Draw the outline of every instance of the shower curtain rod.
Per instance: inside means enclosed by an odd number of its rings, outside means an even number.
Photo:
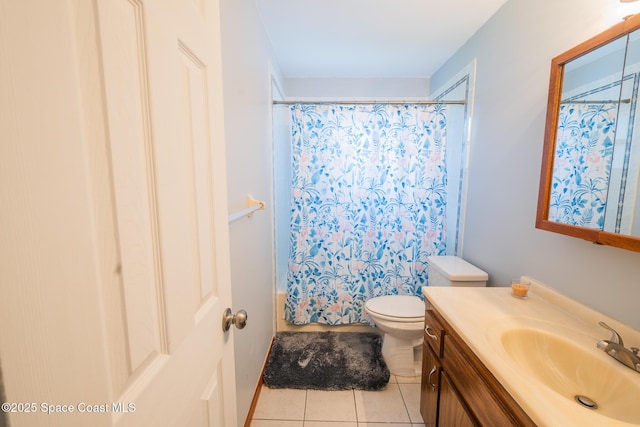
[[[633,100],[631,99],[622,99],[618,100],[565,100],[561,101],[561,104],[600,104],[625,103],[629,103]]]
[[[346,101],[342,100],[338,101],[294,101],[296,100],[288,101],[282,101],[274,100],[272,105],[285,105],[302,104],[321,105],[344,104],[372,105],[375,104],[390,104],[394,105],[415,104],[424,104],[426,105],[431,104],[435,105],[442,104],[465,105],[466,101],[462,100],[456,101],[389,101]]]

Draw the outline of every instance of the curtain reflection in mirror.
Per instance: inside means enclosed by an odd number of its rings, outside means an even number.
[[[633,136],[640,73],[626,74],[622,81],[614,77],[598,80],[598,87],[587,89],[583,87],[570,91],[564,91],[565,99],[560,105],[549,214],[550,221],[619,233],[637,235],[640,221],[634,219],[638,189],[639,165],[630,159],[639,158],[640,153],[636,153],[638,144],[633,144]]]
[[[561,105],[558,127],[558,136],[555,155],[549,216],[549,220],[567,224],[599,229],[603,228],[612,155],[618,103],[586,104],[569,103]]]
[[[609,197],[607,202],[608,210],[605,220],[604,230],[619,233],[637,235],[637,230],[633,230],[634,224],[638,228],[638,221],[634,221],[633,215],[635,211],[638,186],[638,162],[631,159],[639,159],[638,144],[633,144],[636,115],[638,88],[640,80],[640,75],[636,73],[626,75],[623,82],[621,97],[632,101],[621,104],[619,109],[614,152],[611,171]]]

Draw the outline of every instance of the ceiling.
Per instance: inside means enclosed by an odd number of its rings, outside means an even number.
[[[277,63],[284,77],[325,78],[409,78],[430,77],[508,0],[255,0],[263,23],[273,48]]]

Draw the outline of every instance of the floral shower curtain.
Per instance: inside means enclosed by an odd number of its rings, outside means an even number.
[[[369,321],[363,311],[365,301],[373,297],[392,294],[418,294],[427,279],[427,256],[445,254],[446,169],[445,164],[446,119],[444,105],[400,105],[377,104],[370,105],[292,105],[292,194],[290,255],[285,318],[295,324],[318,322],[332,325]]]
[[[554,163],[549,216],[549,220],[574,225],[598,229],[602,229],[604,225],[605,210],[613,153],[618,103],[578,104],[570,103],[561,105]]]

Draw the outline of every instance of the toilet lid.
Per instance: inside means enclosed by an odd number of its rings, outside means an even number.
[[[387,296],[383,296],[370,299],[365,304],[367,309],[375,313],[391,317],[404,318],[424,318],[424,312],[425,308],[424,303],[419,297],[407,295],[391,295]]]

